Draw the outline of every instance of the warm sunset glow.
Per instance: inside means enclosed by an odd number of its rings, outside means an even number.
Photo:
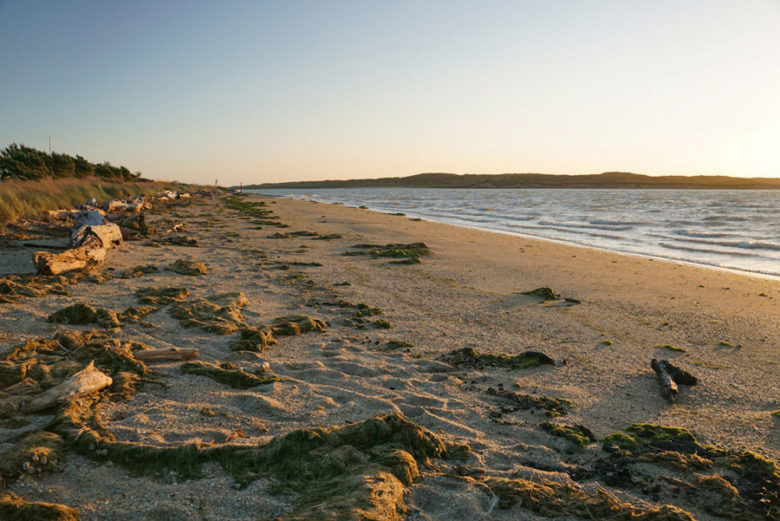
[[[0,2],[0,47],[3,51],[0,91],[0,146],[16,142],[46,150],[50,134],[56,150],[125,165],[148,176],[202,182],[238,183],[395,176],[427,172],[481,173],[532,172],[577,174],[619,170],[650,174],[712,174],[753,177],[780,177],[780,30],[780,3],[771,0],[727,1],[639,2],[609,1],[557,2],[504,1],[298,2],[195,2],[184,4],[152,2]]]

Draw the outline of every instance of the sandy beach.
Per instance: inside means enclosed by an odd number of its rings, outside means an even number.
[[[69,285],[67,296],[54,293],[0,305],[0,357],[32,338],[53,338],[59,330],[89,331],[100,326],[51,323],[46,317],[77,302],[118,312],[139,304],[138,289],[187,287],[187,298],[161,305],[139,320],[123,320],[119,327],[102,328],[110,338],[155,348],[197,348],[200,363],[273,381],[242,388],[183,370],[183,361],[148,363],[149,374],[125,400],[114,394],[101,403],[91,427],[115,445],[85,447],[76,442],[55,469],[7,480],[8,490],[28,501],[59,503],[78,510],[81,520],[415,519],[585,519],[609,502],[613,519],[776,519],[780,471],[770,463],[780,455],[780,352],[780,281],[423,221],[350,207],[260,196],[240,197],[241,202],[262,202],[285,227],[263,224],[243,206],[230,208],[225,197],[199,198],[148,219],[181,222],[198,247],[130,240],[111,252],[100,271],[108,280]],[[318,427],[353,430],[374,418],[392,416],[424,429],[447,449],[425,455],[406,448],[419,475],[404,478],[378,455],[386,449],[352,444],[353,455],[308,451],[304,459],[322,460],[346,475],[362,475],[372,500],[339,501],[340,489],[315,502],[300,497],[316,493],[272,468],[242,480],[216,460],[203,462],[196,478],[175,467],[147,474],[110,452],[118,444],[170,449],[193,443],[206,447],[260,447],[293,431]],[[221,335],[173,316],[172,310],[211,295],[241,292],[247,301],[231,296],[233,330]],[[662,446],[633,431],[631,450],[603,439],[636,423],[686,428],[696,439]],[[57,413],[49,409],[20,420],[0,418],[0,451],[8,451],[27,433],[51,424]],[[664,358],[698,378],[695,386],[681,385],[676,404],[664,399],[650,360]],[[527,352],[543,353],[555,363],[524,368],[502,366],[508,357],[463,359],[464,347],[471,353],[515,356]],[[2,273],[32,273],[31,248],[21,247],[2,252]],[[277,342],[262,349],[235,349],[241,331],[268,325]],[[286,335],[275,319],[304,314],[325,330]],[[764,492],[757,492],[746,451],[769,459]],[[430,254],[384,257],[381,246],[423,244]],[[165,269],[178,260],[205,263],[209,273],[193,277]],[[555,492],[565,505],[551,506],[556,499],[521,488],[530,482]],[[553,427],[586,427],[581,445]],[[128,270],[149,264],[159,271],[124,278]],[[558,295],[548,300],[524,293],[547,287]],[[737,489],[704,487],[719,478]],[[393,434],[394,451],[407,437]]]

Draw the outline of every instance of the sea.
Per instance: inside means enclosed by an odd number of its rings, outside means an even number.
[[[738,271],[746,274],[780,279],[780,190],[548,189],[468,189],[388,188],[340,188],[336,189],[266,189],[245,191],[327,203],[336,203],[390,213],[402,213],[410,217],[479,229],[578,245],[611,251]]]

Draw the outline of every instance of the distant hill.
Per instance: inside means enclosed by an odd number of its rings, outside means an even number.
[[[780,178],[741,178],[722,176],[650,176],[625,172],[606,172],[601,174],[585,175],[558,175],[527,173],[517,174],[482,175],[474,174],[425,173],[404,177],[369,179],[313,181],[257,184],[242,186],[246,189],[279,188],[337,188],[382,187],[457,188],[477,189],[482,188],[656,188],[737,189],[780,189]]]

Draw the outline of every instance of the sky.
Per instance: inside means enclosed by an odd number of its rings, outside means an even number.
[[[750,177],[780,177],[780,0],[590,0],[500,1],[424,0],[210,1],[0,0],[0,148],[15,142],[46,150],[50,135],[56,151],[123,165],[150,178],[225,184],[404,176],[424,172],[581,174],[620,170],[659,176],[711,174]]]

